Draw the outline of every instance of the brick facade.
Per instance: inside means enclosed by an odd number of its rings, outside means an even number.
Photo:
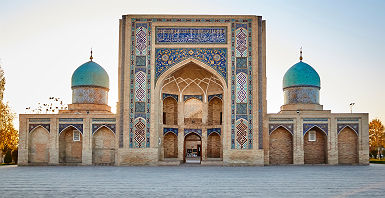
[[[309,141],[309,132],[306,133],[304,137],[304,163],[307,164],[323,164],[327,163],[327,153],[326,151],[327,147],[326,136],[323,132],[318,129],[314,129],[316,132],[316,141]]]
[[[293,162],[293,138],[290,132],[283,128],[284,127],[280,127],[271,133],[270,137],[269,152],[270,150],[269,159],[269,163],[272,164],[292,164]]]
[[[43,128],[43,127],[39,127],[35,129],[30,133],[29,146],[29,162],[32,163],[48,163],[49,159],[49,134],[46,129]]]
[[[354,164],[358,163],[358,138],[356,133],[351,129],[347,127],[341,131],[338,135],[338,163],[341,164]]]
[[[59,140],[59,162],[62,163],[82,163],[82,144],[83,138],[81,134],[80,135],[80,141],[73,141],[73,132],[76,128],[70,127],[62,132],[60,135]]]
[[[104,164],[113,165],[115,162],[115,137],[113,132],[107,128],[106,127],[102,127],[97,131],[93,134],[92,155],[92,163],[95,164]]]
[[[220,158],[221,156],[220,154],[222,149],[221,142],[221,138],[217,133],[213,133],[208,136],[207,145],[207,157],[210,158]]]
[[[164,144],[163,142],[164,150],[164,157],[167,158],[177,158],[178,156],[178,145],[177,138],[175,134],[170,132],[171,133],[167,133],[164,137]]]

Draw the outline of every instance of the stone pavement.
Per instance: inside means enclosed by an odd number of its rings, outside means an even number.
[[[256,167],[226,167],[191,165],[152,167],[119,167],[97,166],[56,166],[34,167],[0,166],[0,176],[1,180],[0,191],[0,197],[126,197],[313,197],[385,197],[385,165],[374,164],[367,166],[278,166]]]

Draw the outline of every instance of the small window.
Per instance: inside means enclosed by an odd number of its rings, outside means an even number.
[[[80,141],[80,132],[77,130],[73,130],[73,141]]]
[[[316,141],[316,131],[309,131],[308,141],[312,142]]]

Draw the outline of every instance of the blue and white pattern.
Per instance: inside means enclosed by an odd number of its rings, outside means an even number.
[[[338,123],[337,126],[337,133],[339,134],[344,128],[348,127],[354,131],[358,136],[359,134],[359,124],[357,123]]]
[[[173,98],[178,102],[178,95],[172,94],[163,93],[162,96],[162,100],[163,100],[168,97],[172,97]]]
[[[201,137],[202,137],[202,129],[184,129],[184,136],[185,136],[191,133],[195,133]]]
[[[271,135],[271,133],[277,129],[277,128],[282,127],[286,129],[288,131],[293,135],[294,135],[293,124],[285,124],[281,123],[283,124],[269,124],[269,135]]]
[[[35,129],[39,127],[43,127],[44,128],[50,133],[50,124],[46,124],[42,123],[40,124],[29,124],[29,133],[30,133]]]
[[[210,128],[208,129],[207,130],[207,136],[208,136],[213,133],[218,133],[216,134],[221,135],[221,128]]]
[[[202,95],[184,95],[183,97],[184,101],[186,101],[192,98],[194,98],[202,101],[203,97],[202,99]]]
[[[227,48],[157,48],[155,51],[155,59],[156,64],[155,73],[155,81],[165,72],[173,66],[178,63],[186,59],[191,57],[197,60],[201,61],[217,71],[219,75],[223,77],[227,83]]]
[[[226,27],[156,27],[156,43],[163,44],[226,44],[227,40],[226,38],[227,34]]]
[[[324,123],[320,124],[322,123],[304,123],[303,126],[303,135],[304,135],[310,130],[315,127],[319,128],[321,130],[327,135],[328,135],[328,124]]]
[[[92,124],[92,134],[93,134],[100,129],[100,128],[105,127],[112,131],[115,135],[116,131],[116,125],[114,124]]]
[[[175,134],[177,137],[178,135],[178,128],[164,128],[163,131],[163,135],[164,135],[169,132],[171,132]]]
[[[221,94],[215,94],[213,95],[208,95],[208,102],[210,102],[214,97],[215,99],[215,97],[220,99],[223,100],[223,95]]]
[[[60,134],[61,132],[67,128],[72,126],[73,127],[77,130],[81,132],[83,135],[83,124],[59,124],[59,129],[58,133]]]

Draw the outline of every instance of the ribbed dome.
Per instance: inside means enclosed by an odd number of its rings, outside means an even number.
[[[94,86],[106,88],[109,88],[109,77],[106,71],[98,64],[92,61],[88,61],[90,62],[85,63],[77,68],[73,74],[72,76],[71,85],[72,87],[81,86]]]
[[[318,74],[311,66],[301,61],[291,67],[285,74],[283,78],[283,89],[290,87],[307,86],[316,87],[320,88],[320,78]]]

